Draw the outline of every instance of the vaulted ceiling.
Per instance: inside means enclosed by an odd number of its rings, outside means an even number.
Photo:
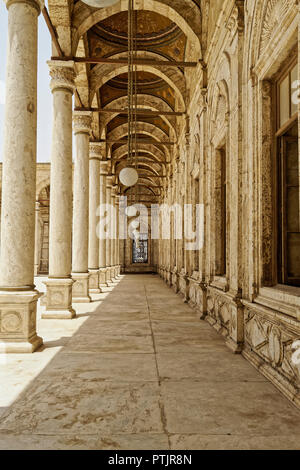
[[[182,67],[168,66],[170,62],[198,61],[201,57],[200,39],[202,26],[201,21],[200,0],[146,0],[142,2],[135,0],[134,20],[135,26],[134,42],[137,50],[137,58],[150,61],[136,66],[136,76],[137,104],[139,111],[135,128],[137,147],[136,164],[139,174],[140,193],[150,200],[160,195],[166,173],[175,151],[179,128],[183,118],[175,113],[185,113],[187,105],[187,89],[186,70]],[[80,0],[75,0],[71,9],[71,47],[75,56],[99,58],[127,59],[128,43],[128,2],[123,0],[111,7],[95,9],[88,6]],[[95,107],[106,110],[127,109],[128,77],[128,67],[126,63],[77,64],[77,89],[81,100],[76,99],[76,106]],[[118,173],[126,165],[128,128],[126,112],[106,113],[99,112],[94,118],[94,139],[107,139],[108,153],[115,175],[115,183],[118,184]],[[66,0],[49,0],[50,13],[62,39],[67,38],[58,28],[57,12],[58,4],[62,6]],[[166,65],[158,67],[154,60],[166,61]],[[136,190],[120,187],[120,191],[129,193]],[[163,113],[149,116],[149,110]]]

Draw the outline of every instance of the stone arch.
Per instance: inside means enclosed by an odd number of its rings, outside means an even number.
[[[289,13],[295,9],[295,0],[263,0],[259,2],[254,2],[252,8],[253,10],[251,15],[249,15],[251,22],[247,30],[247,35],[245,38],[245,47],[244,49],[245,59],[244,63],[247,71],[251,74],[253,68],[270,43],[272,37],[278,36],[278,28],[286,18]]]
[[[36,190],[36,200],[37,202],[40,195],[40,193],[48,186],[50,186],[50,174],[48,177],[44,179],[37,183]]]
[[[139,94],[137,97],[137,104],[139,108],[150,109],[154,111],[159,110],[168,112],[173,110],[165,101],[160,98],[156,97],[152,95],[143,94]],[[127,96],[123,96],[114,100],[107,105],[102,108],[107,109],[114,108],[119,109],[126,108],[128,99]],[[170,134],[172,138],[176,139],[176,118],[173,116],[161,116],[161,118],[170,128]],[[101,131],[106,127],[108,123],[118,115],[116,112],[115,114],[102,115],[100,119],[101,125]]]
[[[224,53],[220,66],[216,72],[216,76],[213,82],[208,98],[208,107],[209,111],[208,116],[208,121],[209,125],[208,127],[210,138],[214,137],[215,131],[223,125],[228,118],[228,114],[230,111],[230,95],[229,90],[231,89],[230,84],[231,77],[230,62],[228,55]]]
[[[144,163],[146,162],[141,163],[137,163],[138,168],[143,169],[152,173],[154,177],[159,177],[160,165],[159,163],[154,164],[159,166],[159,168],[155,168],[153,164],[153,162],[151,166],[149,161],[149,163]],[[122,168],[126,166],[126,155],[123,156],[123,157],[115,161],[114,162],[112,166],[113,170],[116,175]]]
[[[152,135],[154,139],[160,140],[161,139],[168,139],[168,135],[159,127],[153,124],[137,120],[137,126],[136,128],[138,133],[144,132],[149,134],[147,135]],[[117,139],[122,136],[127,135],[128,131],[128,125],[129,124],[125,123],[118,126],[108,133],[107,136],[108,139]]]
[[[164,154],[161,149],[157,148],[156,145],[152,144],[150,145],[139,143],[138,146],[138,150],[153,156],[157,162],[164,164],[166,163],[166,159]],[[113,159],[123,158],[122,157],[127,154],[128,150],[127,145],[125,144],[120,147],[114,151],[113,155]]]
[[[178,99],[178,103],[177,105],[181,111],[185,111],[186,89],[185,78],[176,68],[167,66],[158,68],[152,65],[137,65],[137,71],[149,72],[163,79],[175,92]],[[92,70],[89,77],[90,83],[90,101],[91,103],[97,90],[107,82],[119,75],[128,71],[128,65],[110,64],[97,64]],[[112,58],[125,58],[124,53],[112,56]],[[151,53],[147,53],[147,58],[155,56],[156,58],[158,54]],[[138,53],[138,57],[142,54]]]
[[[158,144],[163,146],[165,154],[170,155],[170,151],[167,146],[163,145],[164,144],[159,144],[160,140],[166,139],[166,134],[162,130],[150,123],[145,123],[137,122],[137,132],[140,134],[144,134],[145,136],[153,138],[155,140],[157,140]],[[107,139],[110,140],[121,139],[128,135],[128,124],[123,124],[112,131],[107,135]]]
[[[200,8],[191,0],[182,0],[179,2],[174,2],[174,0],[139,0],[135,2],[135,9],[140,10],[147,10],[155,12],[167,17],[179,27],[187,37],[189,42],[194,46],[190,48],[192,56],[187,59],[196,60],[202,57],[201,48],[201,28],[202,22]],[[73,28],[72,37],[72,49],[73,55],[75,55],[80,37],[84,35],[91,27],[108,17],[123,11],[127,11],[128,7],[128,0],[120,0],[120,2],[112,6],[95,10],[82,2],[77,2],[74,7],[72,18],[72,24]]]

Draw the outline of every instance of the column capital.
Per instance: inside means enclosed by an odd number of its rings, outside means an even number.
[[[119,185],[112,185],[112,194],[115,198],[117,196],[118,186]]]
[[[74,65],[74,61],[71,60],[69,61],[51,60],[46,62],[49,67],[49,71],[51,78],[50,87],[52,92],[57,89],[66,89],[72,93],[74,92],[75,88],[75,77],[76,75]]]
[[[90,142],[89,147],[89,158],[92,159],[97,159],[106,163],[108,163],[103,160],[105,160],[105,143],[95,142]]]
[[[7,10],[9,9],[12,4],[19,3],[24,3],[29,5],[33,7],[37,10],[38,14],[40,14],[41,10],[44,6],[44,0],[4,0]]]
[[[106,179],[106,184],[107,188],[112,188],[112,181],[113,177],[112,175],[108,175]]]
[[[88,111],[74,111],[73,114],[73,127],[74,133],[75,135],[81,133],[87,134],[90,135],[91,133],[92,116],[92,112]]]
[[[108,163],[107,159],[105,162],[105,160],[101,160],[100,163],[100,175],[107,176],[108,172]]]

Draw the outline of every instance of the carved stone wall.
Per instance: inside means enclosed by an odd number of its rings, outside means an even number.
[[[294,0],[268,0],[244,2],[237,0],[217,3],[214,15],[210,15],[207,34],[209,40],[199,83],[191,97],[188,109],[189,115],[189,159],[186,158],[186,138],[183,121],[178,147],[179,159],[186,166],[179,179],[178,202],[186,200],[186,187],[193,187],[193,178],[199,178],[199,201],[194,198],[193,203],[204,202],[204,245],[195,264],[184,251],[184,242],[178,243],[180,256],[176,258],[171,278],[171,287],[177,292],[226,339],[226,343],[233,352],[240,353],[256,367],[290,399],[300,408],[300,369],[292,360],[294,342],[300,338],[299,288],[277,285],[276,272],[276,227],[275,222],[276,192],[274,184],[274,118],[276,111],[274,99],[274,80],[289,58],[296,53],[299,34],[298,2]],[[222,146],[226,146],[226,233],[226,275],[218,277],[218,229],[222,215],[219,209],[219,197],[217,180],[218,168],[217,153]],[[159,273],[166,280],[165,267],[160,262]],[[200,266],[196,274],[189,273],[189,266]]]

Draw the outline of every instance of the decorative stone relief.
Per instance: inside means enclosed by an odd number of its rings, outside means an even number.
[[[281,374],[291,382],[295,384],[300,388],[300,370],[292,361],[292,353],[293,355],[292,344],[300,337],[300,330],[298,337],[287,329],[284,325],[275,324],[262,314],[248,307],[245,312],[245,342],[261,359],[272,366],[275,370]]]
[[[1,313],[1,333],[17,333],[22,331],[22,319],[20,313],[16,311],[8,310],[9,311],[2,310]]]
[[[48,61],[50,72],[51,79],[50,86],[52,92],[58,88],[64,88],[69,90],[73,93],[75,89],[75,77],[74,62],[72,61],[67,62],[59,61]]]
[[[290,8],[295,4],[294,0],[268,0],[266,8],[264,18],[262,25],[261,39],[260,46],[260,54],[262,54],[267,47],[271,39],[272,35],[276,29],[280,24]]]

